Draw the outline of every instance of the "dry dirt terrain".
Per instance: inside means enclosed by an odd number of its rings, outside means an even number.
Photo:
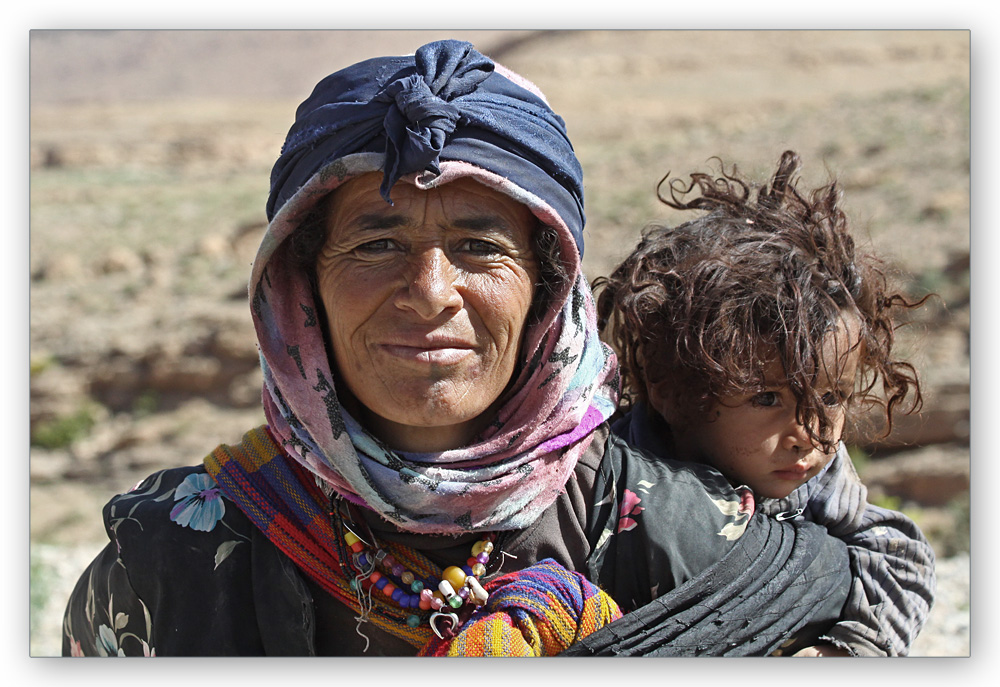
[[[32,655],[57,655],[59,613],[72,582],[101,544],[100,508],[107,499],[155,469],[198,462],[216,443],[237,441],[244,430],[261,422],[258,361],[245,297],[249,265],[263,230],[268,174],[297,105],[324,75],[367,56],[410,52],[442,32],[175,32],[33,32],[31,39],[31,157],[30,216]],[[795,149],[805,160],[804,184],[820,184],[835,174],[842,183],[858,240],[883,254],[903,290],[914,297],[937,293],[900,332],[901,350],[914,360],[926,383],[925,408],[882,442],[852,441],[859,466],[877,502],[909,512],[930,536],[941,560],[941,597],[915,655],[966,655],[969,650],[968,523],[969,445],[969,34],[964,32],[477,32],[453,33],[536,82],[565,120],[585,170],[588,225],[585,268],[590,278],[607,273],[634,243],[642,226],[652,220],[677,221],[655,198],[654,186],[665,175],[709,170],[712,155],[759,177],[769,172],[784,149]]]

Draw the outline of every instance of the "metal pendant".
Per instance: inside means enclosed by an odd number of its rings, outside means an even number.
[[[455,636],[459,623],[459,618],[455,613],[437,611],[432,613],[429,619],[429,623],[432,630],[439,639],[448,639]],[[440,622],[443,627],[437,626]]]

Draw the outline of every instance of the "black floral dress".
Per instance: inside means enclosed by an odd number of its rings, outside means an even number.
[[[355,611],[323,597],[323,592],[224,495],[202,465],[157,472],[104,506],[104,519],[110,542],[81,576],[69,600],[63,627],[63,655],[138,656],[201,655],[310,655],[321,654],[414,655],[417,651],[373,627],[357,625]],[[503,573],[522,568],[551,557],[567,568],[582,572],[613,596],[625,613],[670,597],[672,590],[709,589],[722,561],[745,575],[739,543],[762,516],[753,512],[753,503],[710,468],[664,461],[631,447],[602,427],[560,499],[531,527],[506,537]],[[750,653],[769,652],[808,624],[832,625],[846,596],[848,578],[832,575],[832,568],[846,563],[842,544],[820,532],[806,532],[830,560],[831,578],[815,591],[826,596],[827,604],[816,604],[810,616],[773,630],[765,645],[755,645]],[[771,523],[787,536],[803,534],[787,523]],[[446,561],[456,554],[444,548],[427,555]],[[720,647],[697,647],[694,654],[724,653]],[[433,543],[401,532],[401,541]],[[669,646],[647,653],[670,654]],[[766,613],[767,593],[758,596]]]

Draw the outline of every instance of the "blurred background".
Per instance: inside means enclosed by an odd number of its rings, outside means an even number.
[[[564,119],[585,171],[587,225],[584,264],[589,279],[607,273],[629,252],[646,222],[678,220],[654,195],[663,175],[718,170],[713,155],[763,180],[786,148],[804,159],[803,186],[821,185],[834,175],[843,186],[857,241],[884,256],[900,289],[914,298],[936,293],[899,331],[900,352],[916,364],[926,388],[923,412],[900,420],[890,436],[875,443],[849,437],[853,457],[875,503],[904,511],[920,524],[938,553],[939,599],[914,655],[969,654],[969,304],[970,34],[963,31],[32,31],[30,38],[31,654],[58,655],[61,612],[73,583],[105,541],[100,512],[105,501],[159,468],[197,463],[220,442],[236,442],[245,430],[263,422],[257,354],[245,296],[249,267],[264,228],[268,175],[297,106],[322,76],[369,56],[409,53],[432,39],[458,37],[535,82]]]

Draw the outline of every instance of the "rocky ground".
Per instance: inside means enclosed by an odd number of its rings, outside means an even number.
[[[441,33],[423,32],[151,32],[35,32],[31,40],[31,427],[32,655],[58,653],[58,615],[72,580],[99,547],[102,502],[156,468],[196,462],[219,441],[233,441],[260,420],[257,357],[245,301],[247,272],[262,230],[268,174],[296,105],[327,72],[367,56],[410,51]],[[834,173],[841,179],[859,240],[883,253],[902,289],[914,297],[937,293],[900,332],[900,347],[914,360],[926,383],[924,410],[900,423],[888,439],[876,442],[851,437],[857,461],[876,501],[911,513],[932,540],[939,555],[939,601],[914,654],[955,656],[969,653],[969,36],[960,32],[478,32],[458,34],[537,83],[564,117],[586,172],[588,225],[585,267],[590,277],[606,273],[633,244],[640,226],[653,219],[676,220],[655,198],[653,187],[664,174],[706,170],[713,154],[756,175],[766,174],[786,147],[796,149],[806,161],[805,183],[819,184]]]

